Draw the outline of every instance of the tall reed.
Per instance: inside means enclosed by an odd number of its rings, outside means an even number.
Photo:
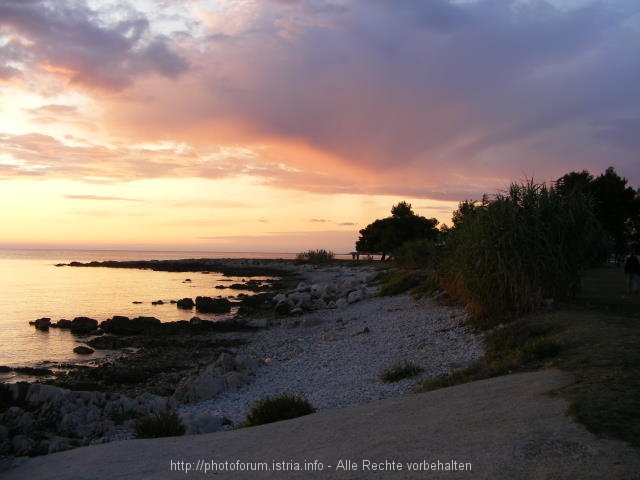
[[[470,314],[487,325],[499,322],[505,315],[523,313],[534,310],[546,298],[564,298],[575,294],[579,286],[579,272],[602,255],[606,248],[604,233],[594,214],[590,199],[580,194],[561,195],[552,187],[528,181],[520,184],[514,182],[507,192],[496,195],[493,200],[484,202],[459,220],[458,225],[446,234],[443,255],[439,256],[437,267],[440,283],[453,297],[467,304]]]

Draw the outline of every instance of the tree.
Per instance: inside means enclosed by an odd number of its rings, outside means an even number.
[[[578,193],[587,195],[591,197],[595,213],[597,218],[615,243],[616,253],[622,253],[629,248],[630,244],[633,240],[633,225],[637,224],[640,219],[640,198],[637,191],[627,185],[628,181],[618,175],[613,167],[609,167],[605,172],[596,178],[586,171],[568,173],[556,181],[556,190],[563,195],[568,195],[572,193]]]
[[[420,239],[433,239],[439,233],[435,226],[439,223],[435,218],[428,219],[414,213],[410,204],[403,201],[392,207],[390,217],[376,220],[360,231],[360,236],[356,244],[356,251],[373,253],[378,252],[382,253],[382,260],[386,259],[386,255],[408,241]]]

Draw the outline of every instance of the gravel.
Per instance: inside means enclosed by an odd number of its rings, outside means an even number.
[[[222,415],[236,424],[241,423],[252,405],[267,395],[272,396],[282,393],[292,393],[306,397],[317,410],[334,409],[362,404],[411,392],[419,381],[445,374],[465,367],[483,355],[482,339],[465,326],[465,314],[463,308],[443,306],[429,299],[414,300],[411,296],[378,297],[374,288],[368,288],[366,300],[336,309],[321,309],[297,317],[299,327],[291,327],[291,321],[283,322],[285,326],[270,327],[251,335],[249,343],[239,349],[237,353],[248,355],[265,363],[256,372],[254,381],[237,391],[226,391],[212,399],[192,406],[184,406],[179,410],[186,415]],[[410,361],[424,369],[418,376],[392,383],[385,383],[380,380],[380,372],[403,361]],[[325,281],[331,272],[323,271],[316,274]]]

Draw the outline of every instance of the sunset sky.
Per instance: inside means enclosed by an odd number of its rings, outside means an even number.
[[[552,181],[570,171],[587,169],[596,176],[612,165],[636,189],[640,184],[640,2],[636,0],[126,0],[0,0],[0,246],[170,249],[295,252],[319,247],[342,253],[352,251],[360,229],[377,218],[387,217],[393,204],[407,200],[417,213],[447,223],[458,203],[506,188],[512,180]]]

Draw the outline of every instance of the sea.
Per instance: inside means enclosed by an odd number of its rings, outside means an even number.
[[[195,252],[52,250],[18,250],[0,249],[0,366],[53,368],[68,363],[90,363],[115,352],[97,351],[89,356],[75,354],[72,349],[83,342],[83,338],[73,335],[67,330],[51,328],[47,331],[36,330],[29,322],[47,316],[54,322],[60,319],[72,319],[79,316],[88,316],[101,322],[115,315],[123,315],[132,318],[139,316],[153,316],[164,322],[191,319],[197,312],[179,309],[169,301],[187,297],[206,296],[224,296],[231,298],[243,292],[229,289],[215,289],[216,286],[243,282],[241,277],[226,277],[214,272],[207,274],[192,272],[162,272],[147,270],[98,267],[85,268],[55,265],[73,262],[144,260],[161,260],[201,258],[293,259],[295,254],[288,253],[239,253]],[[0,381],[10,382],[20,380],[22,376],[10,371],[0,373]],[[230,315],[197,314],[201,319],[220,320]],[[163,304],[151,304],[161,299]]]

